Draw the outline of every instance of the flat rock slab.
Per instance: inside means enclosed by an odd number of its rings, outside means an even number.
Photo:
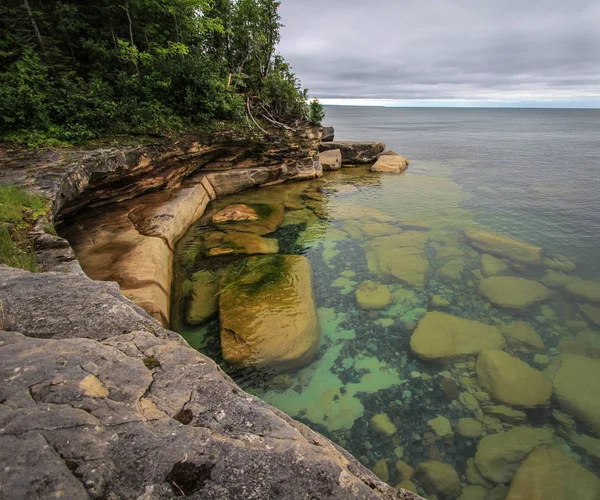
[[[320,152],[337,149],[341,151],[342,161],[343,164],[366,164],[376,162],[377,156],[385,150],[385,144],[381,142],[338,141],[333,141],[320,144],[319,148]]]
[[[504,404],[527,407],[543,406],[549,404],[552,391],[552,383],[539,371],[534,369],[519,359],[500,350],[490,350],[486,349],[479,353],[476,368],[479,382],[482,387],[489,392],[494,400]]]
[[[182,494],[195,498],[292,498],[419,499],[416,495],[386,486],[349,454],[312,430],[238,388],[213,361],[191,348],[180,336],[167,330],[119,293],[116,285],[92,281],[84,276],[59,273],[33,274],[0,266],[0,298],[4,307],[3,328],[12,331],[0,331],[0,451],[2,495],[8,500],[27,498],[134,498],[171,499]]]
[[[553,295],[552,291],[540,283],[525,278],[506,276],[493,276],[482,280],[479,285],[478,291],[480,295],[486,298],[493,304],[502,308],[518,311],[524,311],[536,304],[545,301]]]
[[[463,231],[471,246],[480,251],[509,259],[524,264],[530,264],[543,265],[542,260],[542,248],[516,239],[506,235],[480,229],[470,228]]]
[[[496,327],[479,322],[458,317],[438,311],[429,312],[420,320],[416,329],[411,336],[410,344],[412,352],[421,359],[428,360],[447,360],[458,359],[477,354],[484,349],[502,349],[505,343],[504,338]]]

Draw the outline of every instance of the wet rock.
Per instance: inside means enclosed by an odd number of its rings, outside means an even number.
[[[430,299],[430,304],[432,308],[437,309],[445,309],[449,307],[450,306],[450,302],[446,299],[439,295],[433,295]]]
[[[251,255],[262,254],[276,254],[279,250],[278,240],[274,238],[265,238],[256,234],[248,232],[228,232],[222,236],[218,246],[215,246],[207,250],[207,256],[211,257],[216,256],[230,254],[247,254]]]
[[[491,255],[487,254],[483,254],[481,259],[482,263],[482,269],[485,276],[489,277],[503,274],[509,270],[508,266],[501,260]]]
[[[324,171],[333,171],[341,169],[342,165],[342,158],[341,151],[338,149],[332,150],[324,151],[319,154],[319,161]]]
[[[371,168],[371,172],[400,173],[404,172],[408,168],[409,162],[407,159],[397,154],[384,154],[380,155],[374,164]]]
[[[600,360],[580,356],[568,355],[562,355],[561,364],[553,379],[554,396],[560,405],[562,409],[577,419],[587,423],[600,437]]]
[[[541,337],[529,323],[522,321],[516,321],[506,325],[500,325],[498,328],[504,336],[508,344],[514,347],[522,347],[534,351],[545,351],[545,345]]]
[[[562,425],[566,427],[572,427],[575,425],[575,421],[571,416],[566,413],[562,411],[556,409],[552,411],[552,415],[555,420]]]
[[[545,499],[568,500],[574,499],[583,500],[595,500],[600,498],[600,480],[594,474],[580,466],[572,459],[554,449],[539,449],[532,452],[525,460],[517,472],[511,484],[507,500],[541,500]]]
[[[600,307],[594,306],[590,304],[579,304],[579,309],[584,318],[592,324],[596,326],[600,326]]]
[[[428,421],[428,425],[434,433],[438,439],[442,439],[450,438],[454,436],[451,425],[448,419],[440,415],[437,417]]]
[[[555,270],[549,269],[543,274],[540,280],[543,285],[553,288],[560,288],[583,281],[582,279],[576,276],[571,276]]]
[[[539,446],[552,444],[553,434],[552,429],[525,427],[521,426],[512,428],[507,432],[489,435],[482,438],[478,445],[474,459],[474,463],[481,475],[488,480],[500,484],[508,483],[518,468],[522,460],[533,450]]]
[[[596,303],[600,302],[600,282],[590,281],[579,281],[581,282],[574,283],[567,285],[566,290],[577,299]]]
[[[456,432],[461,435],[468,438],[475,439],[480,438],[483,433],[483,427],[481,423],[474,419],[470,418],[460,418],[455,427]]]
[[[278,204],[254,204],[249,206],[258,214],[259,219],[225,222],[218,224],[220,230],[230,232],[246,232],[253,233],[257,235],[265,235],[273,232],[282,224],[284,217],[284,205],[280,203]]]
[[[385,436],[390,437],[397,433],[397,427],[393,424],[388,415],[383,413],[384,414],[378,414],[374,416],[370,419],[370,426],[377,432]]]
[[[498,419],[511,424],[516,425],[521,424],[526,422],[527,418],[527,414],[523,411],[514,409],[504,405],[489,405],[483,407],[483,412],[487,415]]]
[[[552,269],[564,272],[570,272],[576,269],[577,265],[574,261],[563,255],[553,255],[549,256],[544,256],[542,259],[543,264],[548,267]]]
[[[459,400],[464,407],[470,411],[476,414],[480,414],[481,410],[480,409],[480,405],[477,399],[474,395],[467,392],[460,393]]]
[[[428,493],[437,493],[449,496],[460,496],[461,490],[460,479],[455,469],[449,464],[438,461],[429,461],[418,464],[415,477]]]
[[[393,301],[391,292],[387,286],[380,283],[368,280],[360,284],[355,291],[355,297],[359,308],[363,310],[379,310],[384,309],[390,305]]]
[[[468,486],[463,489],[461,494],[458,500],[485,500],[488,491],[485,487],[478,485],[474,485],[472,486]]]
[[[480,485],[486,488],[491,488],[494,484],[482,476],[477,468],[474,463],[474,457],[469,457],[466,462],[466,470],[465,474],[468,482],[474,485]]]
[[[429,267],[429,263],[425,254],[426,234],[419,232],[407,231],[400,234],[376,238],[368,242],[364,246],[366,254],[368,267],[370,271],[382,276],[392,276],[412,286],[423,287],[426,280]]]
[[[462,277],[462,273],[464,269],[465,265],[464,260],[455,259],[451,260],[442,266],[437,270],[438,274],[444,278],[455,281],[461,281]]]
[[[396,489],[401,490],[406,490],[413,493],[418,494],[417,487],[415,483],[413,481],[409,480],[403,480],[395,486]]]
[[[552,385],[543,375],[540,371],[534,369],[519,359],[499,350],[492,350],[486,349],[479,354],[476,369],[480,385],[497,401],[505,404],[529,407],[549,404],[550,397],[552,393]]]
[[[554,293],[539,282],[523,278],[503,276],[488,277],[480,282],[478,289],[479,294],[486,298],[494,305],[511,310],[520,311],[524,311],[532,306],[548,299]]]
[[[226,207],[212,216],[212,221],[218,224],[228,222],[250,221],[259,219],[259,216],[253,208],[245,204],[234,204]]]
[[[443,378],[440,382],[440,387],[443,393],[446,400],[448,401],[452,401],[458,398],[460,393],[459,389],[456,383],[452,379],[448,378]]]
[[[486,348],[499,349],[504,348],[504,340],[500,332],[496,327],[475,321],[458,317],[437,311],[429,312],[420,320],[416,329],[412,334],[410,342],[412,352],[421,359],[428,360],[447,360],[458,359],[475,354]]]
[[[213,316],[218,313],[218,300],[219,278],[216,274],[209,271],[199,271],[194,274],[191,281],[188,285],[191,289],[190,295],[187,306],[186,323],[193,325],[198,325],[203,323]]]
[[[398,460],[396,463],[396,470],[398,479],[401,481],[411,480],[414,475],[415,471],[412,467],[402,460]]]
[[[580,333],[574,338],[562,338],[558,344],[558,348],[562,354],[576,355],[588,357],[589,358],[600,359],[600,346],[591,341]]]
[[[343,164],[364,164],[373,163],[376,159],[377,155],[385,150],[385,144],[380,142],[339,141],[332,141],[320,144],[319,148],[320,152],[337,149],[341,151],[342,159]]]
[[[499,485],[489,490],[484,500],[506,500],[508,494],[509,488],[504,485]]]
[[[266,367],[274,371],[287,370],[302,366],[310,361],[316,352],[320,336],[312,290],[310,263],[302,256],[277,255],[249,257],[236,266],[229,266],[220,285],[221,345],[224,359],[230,364]]]
[[[385,482],[389,481],[389,472],[388,463],[386,459],[380,459],[375,465],[372,470],[375,475]]]
[[[476,249],[486,253],[505,258],[524,264],[535,264],[542,265],[541,247],[529,244],[505,235],[484,230],[471,228],[464,231],[464,233],[471,245]]]

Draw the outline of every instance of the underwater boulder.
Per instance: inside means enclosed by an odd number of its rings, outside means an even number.
[[[218,275],[210,271],[198,271],[192,276],[192,280],[186,284],[186,288],[189,288],[190,294],[187,305],[186,323],[193,325],[202,324],[218,312],[218,301],[219,279]]]
[[[486,277],[493,276],[502,274],[508,271],[508,266],[501,260],[489,254],[483,254],[481,259],[482,267],[483,272]]]
[[[213,256],[229,254],[274,254],[279,251],[278,240],[274,238],[265,238],[254,233],[240,232],[229,232],[224,234],[220,241],[218,246],[214,246],[207,251],[207,256]]]
[[[420,321],[410,340],[411,351],[418,357],[424,360],[454,360],[477,354],[484,349],[502,349],[505,344],[504,339],[497,327],[472,320],[465,319],[438,311],[433,311],[427,313]]]
[[[471,245],[476,249],[483,252],[512,260],[522,264],[532,264],[543,265],[542,258],[542,248],[516,239],[509,236],[481,229],[469,228],[464,231],[465,236]]]
[[[255,204],[245,205],[253,212],[248,212],[249,216],[253,213],[259,217],[254,218],[235,220],[223,220],[217,223],[217,227],[222,231],[250,232],[259,235],[265,235],[273,232],[282,224],[284,216],[284,204]],[[244,204],[239,204],[235,207],[240,207]],[[216,217],[222,211],[212,217]],[[232,207],[227,207],[226,210]]]
[[[584,318],[592,324],[600,327],[600,307],[597,307],[590,304],[579,304],[579,309]]]
[[[462,489],[459,476],[455,469],[449,464],[443,462],[432,460],[421,463],[417,465],[415,477],[428,493],[437,493],[452,497],[456,497],[460,495]]]
[[[217,224],[227,222],[232,222],[254,220],[258,220],[259,216],[253,208],[245,204],[234,204],[226,207],[212,216],[212,221]]]
[[[232,365],[263,367],[276,372],[289,370],[303,366],[312,360],[318,347],[320,335],[312,289],[310,264],[305,257],[288,255],[252,256],[227,269],[220,286],[221,347],[225,361]]]
[[[552,383],[540,372],[519,359],[501,350],[486,349],[480,352],[477,360],[476,369],[479,383],[492,397],[495,401],[506,404],[527,407],[543,406],[549,404],[552,393]]]
[[[367,280],[359,285],[355,292],[355,296],[358,307],[363,310],[378,310],[385,309],[394,301],[390,290],[387,286],[377,282]]]
[[[506,500],[535,500],[539,499],[566,500],[576,499],[581,500],[595,500],[600,498],[600,480],[591,472],[585,469],[572,459],[555,449],[537,449],[527,456],[514,477]]]
[[[479,294],[486,298],[493,304],[502,308],[518,311],[524,311],[534,305],[546,300],[552,296],[553,292],[542,284],[535,281],[519,277],[505,276],[493,276],[482,280],[479,285],[478,290]]]
[[[501,325],[498,327],[505,338],[508,344],[515,347],[519,347],[538,352],[543,352],[546,348],[542,338],[529,323],[522,321],[515,321],[509,324]]]
[[[566,287],[567,291],[577,299],[592,302],[600,302],[600,282],[585,280],[570,284]]]

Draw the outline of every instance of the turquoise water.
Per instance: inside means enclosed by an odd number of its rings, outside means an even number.
[[[527,457],[536,445],[555,448],[567,462],[563,476],[553,473],[568,495],[577,489],[568,478],[578,477],[578,497],[597,494],[600,452],[600,269],[597,249],[600,242],[600,112],[593,110],[450,110],[329,107],[326,122],[335,126],[337,139],[380,140],[412,161],[407,173],[400,175],[371,174],[367,168],[345,168],[316,181],[265,188],[217,200],[179,244],[175,275],[172,326],[194,346],[216,359],[245,390],[257,395],[340,444],[394,486],[407,478],[402,463],[414,467],[434,459],[454,468],[461,486],[444,490],[429,480],[425,465],[409,485],[425,497],[458,498],[460,488],[480,486],[496,499],[505,496],[512,484],[511,498],[523,491],[523,477],[535,477],[545,484],[547,471],[539,466],[531,471]],[[284,372],[229,366],[222,358],[219,316],[193,326],[188,319],[194,272],[211,273],[213,293],[218,293],[220,274],[246,261],[238,239],[222,246],[229,254],[207,257],[205,242],[222,228],[211,222],[211,215],[236,202],[256,207],[285,206],[283,222],[261,237],[277,240],[279,254],[305,256],[312,269],[312,290],[321,333],[314,357],[305,366]],[[500,448],[490,437],[499,434],[508,448],[505,469],[486,458],[485,450]],[[376,282],[375,288],[361,294],[366,282]],[[517,239],[498,241],[492,232]],[[472,458],[483,479],[474,476]],[[514,427],[525,435],[513,440]],[[571,498],[553,493],[546,498]],[[493,354],[478,354],[484,346]]]

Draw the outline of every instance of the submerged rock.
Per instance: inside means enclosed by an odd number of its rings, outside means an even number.
[[[370,170],[372,172],[399,173],[403,172],[408,168],[409,162],[407,159],[395,153],[393,154],[384,154],[380,155]]]
[[[337,149],[341,151],[342,159],[343,164],[365,164],[375,162],[377,155],[385,150],[385,144],[380,142],[339,141],[330,141],[332,142],[321,143],[319,148],[320,152]]]
[[[355,291],[356,300],[359,308],[365,310],[377,310],[384,309],[392,303],[392,295],[388,287],[378,282],[368,280],[360,284]]]
[[[569,355],[562,355],[561,360],[561,365],[553,378],[554,396],[563,410],[587,424],[600,436],[600,360],[581,356]]]
[[[505,337],[509,345],[526,348],[528,350],[541,351],[545,351],[545,345],[541,337],[529,323],[522,321],[516,321],[506,325],[500,325],[499,328],[501,332]]]
[[[552,269],[564,272],[570,272],[576,269],[577,266],[576,263],[567,257],[562,255],[552,255],[543,257],[542,261],[544,265]]]
[[[458,500],[486,500],[488,494],[488,490],[484,487],[479,485],[466,486],[468,487],[463,488],[461,495]]]
[[[541,283],[548,287],[555,288],[560,288],[576,283],[583,281],[582,279],[576,276],[567,275],[562,272],[551,269],[548,269],[540,279]]]
[[[411,351],[418,357],[425,360],[448,360],[457,359],[476,354],[485,349],[502,349],[505,343],[500,331],[495,327],[480,322],[457,317],[452,315],[437,311],[433,311],[426,314],[419,322],[417,328],[413,333],[410,340]]]
[[[461,490],[460,479],[455,469],[449,464],[439,461],[431,460],[418,464],[415,477],[428,493],[438,493],[449,496],[455,497],[461,494]]]
[[[212,216],[212,221],[217,224],[221,223],[230,222],[257,220],[260,218],[255,209],[245,204],[232,204],[221,210]]]
[[[193,325],[202,324],[213,316],[218,313],[218,301],[219,277],[214,273],[210,271],[199,271],[194,274],[191,281],[188,286],[191,288],[190,295],[187,306],[186,323]]]
[[[369,237],[373,238],[391,235],[401,233],[402,229],[396,226],[392,225],[388,223],[379,223],[376,222],[363,225],[362,226],[360,231]]]
[[[215,256],[229,254],[273,254],[278,253],[279,249],[278,240],[274,238],[265,238],[254,233],[240,232],[229,232],[224,234],[220,239],[219,245],[211,248],[207,251],[207,256]]]
[[[600,307],[595,306],[588,304],[583,304],[578,307],[580,311],[586,320],[595,325],[600,327]]]
[[[487,349],[480,352],[477,361],[476,369],[480,385],[489,392],[494,400],[511,405],[531,407],[549,404],[552,388],[551,382],[547,380],[541,372],[532,368],[527,364],[519,359],[499,350],[491,350]]]
[[[539,449],[532,452],[525,460],[517,472],[511,484],[507,500],[575,500],[597,500],[600,496],[600,480],[591,472],[583,468],[572,459],[554,449]]]
[[[591,302],[600,302],[600,282],[590,281],[582,281],[570,284],[566,287],[567,291],[578,299],[579,299]]]
[[[542,265],[542,248],[516,239],[509,236],[480,229],[470,228],[463,231],[472,247],[483,252],[506,258],[524,264],[533,264]]]
[[[441,415],[438,415],[437,417],[428,421],[428,425],[436,436],[437,438],[441,439],[450,438],[454,436],[451,425],[448,419]]]
[[[489,405],[483,407],[483,412],[491,417],[496,418],[502,421],[507,422],[514,425],[525,423],[527,419],[527,414],[523,411],[514,409],[504,405]]]
[[[508,271],[508,266],[501,260],[491,255],[487,254],[483,254],[481,259],[482,263],[482,269],[484,274],[488,277],[493,276],[500,275]]]
[[[487,435],[479,442],[474,460],[476,468],[484,478],[498,484],[508,483],[518,468],[521,461],[533,450],[539,446],[552,444],[553,434],[551,429],[520,426],[511,429],[507,432]]]
[[[342,157],[341,152],[338,148],[333,150],[330,150],[319,153],[319,161],[324,171],[333,171],[341,169],[342,165]]]
[[[268,368],[275,371],[285,371],[305,365],[312,359],[318,346],[320,336],[312,290],[310,264],[304,256],[275,255],[246,258],[240,265],[228,268],[221,283],[220,290],[221,343],[224,360],[233,365],[248,365]]]
[[[457,423],[455,428],[457,433],[467,438],[476,439],[481,437],[483,433],[483,425],[478,421],[472,418],[460,418]]]
[[[382,276],[392,276],[412,286],[424,287],[429,267],[429,263],[425,254],[426,235],[420,232],[412,231],[407,231],[400,234],[373,239],[364,245],[369,270]]]
[[[372,470],[372,471],[377,477],[383,481],[387,482],[389,479],[389,470],[388,463],[386,459],[380,459],[375,465]]]
[[[230,232],[249,232],[258,235],[265,235],[273,232],[282,224],[284,216],[284,204],[254,204],[248,206],[258,215],[258,219],[223,221],[218,224],[219,230]]]
[[[370,426],[377,432],[385,436],[390,437],[396,434],[397,430],[396,426],[392,422],[387,414],[383,413],[372,416],[370,420]]]
[[[554,293],[542,284],[535,281],[517,277],[501,276],[496,276],[483,279],[480,283],[478,289],[479,294],[485,297],[494,305],[511,310],[522,311],[549,298]]]

